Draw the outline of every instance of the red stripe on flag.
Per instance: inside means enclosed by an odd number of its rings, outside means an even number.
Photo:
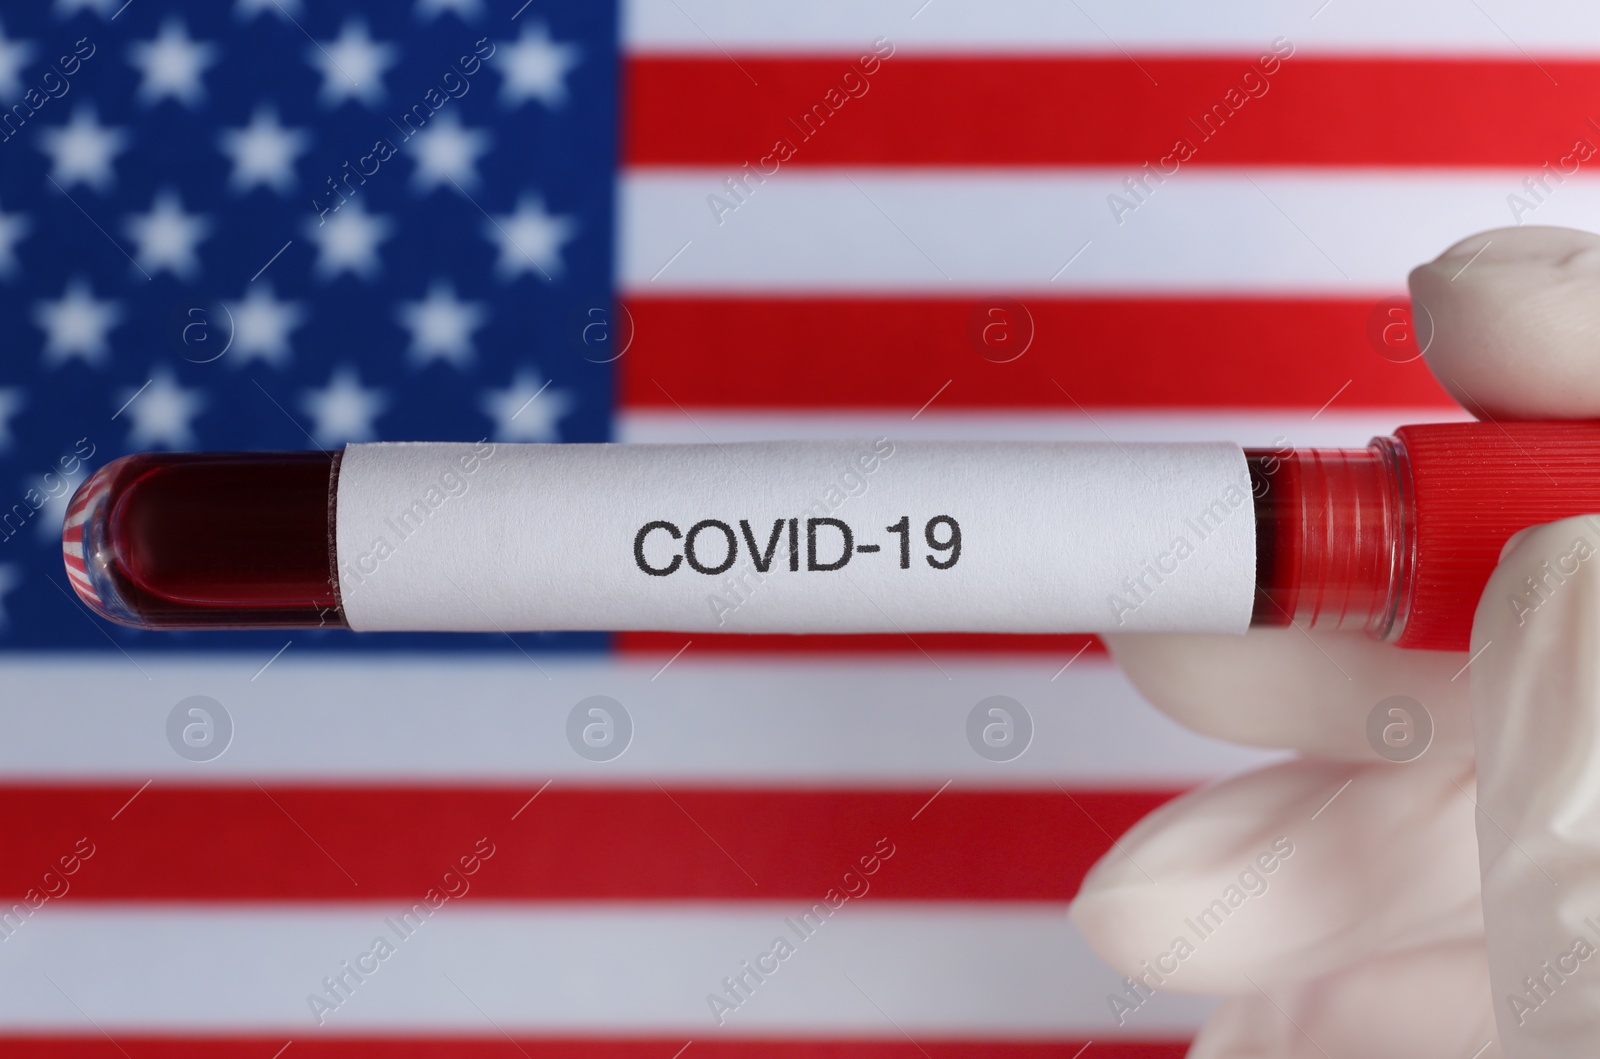
[[[1414,166],[1541,166],[1569,154],[1579,138],[1600,145],[1600,132],[1589,119],[1591,103],[1600,92],[1600,63],[1567,60],[1290,57],[1268,75],[1253,57],[1112,56],[892,57],[870,76],[854,72],[849,57],[709,56],[702,57],[634,56],[627,64],[624,158],[630,165],[717,165],[736,170],[747,162],[770,173],[784,166],[1161,165],[1182,139],[1193,154],[1179,165]]]
[[[754,1055],[772,1059],[1072,1059],[1082,1053],[1093,1059],[1182,1059],[1189,1046],[1183,1042],[1096,1041],[1088,1054],[1086,1041],[916,1040],[826,1040],[732,1039],[717,1034],[696,1036],[686,1052],[686,1038],[624,1039],[505,1037],[321,1037],[296,1034],[284,1059],[529,1059],[676,1059],[742,1059]],[[0,1056],[22,1059],[275,1059],[288,1037],[225,1038],[130,1036],[118,1032],[113,1040],[103,1037],[0,1037]]]
[[[885,841],[891,849],[868,878],[869,893],[882,900],[1071,900],[1085,873],[1116,837],[1177,791],[999,791],[941,790],[823,790],[671,788],[513,788],[164,786],[158,781],[130,801],[131,786],[12,786],[0,788],[0,828],[8,850],[0,866],[0,899],[14,903],[32,891],[62,900],[263,901],[421,900],[431,887],[444,893],[468,887],[460,896],[510,900],[820,899]],[[467,874],[481,838],[493,847]]]
[[[823,409],[905,407],[909,414],[931,401],[935,409],[1023,407],[1076,411],[1076,406],[1186,409],[1321,408],[1457,407],[1420,361],[1398,362],[1414,355],[1414,343],[1379,354],[1386,305],[1378,300],[1191,298],[910,298],[642,297],[626,298],[635,325],[632,346],[620,361],[620,401],[626,408],[689,407]]]
[[[643,631],[617,633],[612,644],[623,654],[672,654],[689,643],[693,654],[817,654],[840,655],[884,654],[899,655],[924,651],[933,654],[1019,654],[1060,656],[1065,659],[1079,656],[1104,657],[1105,648],[1096,637],[1082,634],[998,634],[964,633],[813,634],[805,635],[771,634],[693,634]]]

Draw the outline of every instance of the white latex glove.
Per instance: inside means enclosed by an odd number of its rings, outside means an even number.
[[[1142,820],[1089,874],[1070,914],[1104,959],[1139,981],[1107,1004],[1134,1034],[1150,989],[1227,997],[1197,1038],[1190,1059],[1567,1059],[1600,1055],[1600,519],[1571,519],[1519,533],[1509,544],[1479,604],[1470,653],[1404,651],[1352,635],[1263,628],[1243,637],[1141,634],[1107,638],[1113,655],[1149,700],[1189,727],[1220,738],[1299,751],[1301,758],[1190,793]],[[1429,366],[1468,409],[1489,418],[1600,417],[1600,236],[1560,229],[1522,228],[1486,232],[1466,240],[1411,274],[1412,298],[1434,318]],[[1368,716],[1380,701],[1399,695],[1421,702],[1436,726],[1427,752],[1403,764],[1384,759],[1368,741]],[[1588,541],[1591,557],[1530,614],[1513,608],[1544,561],[1570,555],[1577,539]]]

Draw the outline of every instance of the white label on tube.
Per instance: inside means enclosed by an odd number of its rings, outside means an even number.
[[[1251,617],[1255,569],[1255,518],[1244,452],[1231,444],[909,442],[878,440],[679,445],[352,444],[345,451],[336,489],[337,563],[345,616],[355,630],[674,630],[688,632],[1068,632],[1177,631],[1243,632]]]

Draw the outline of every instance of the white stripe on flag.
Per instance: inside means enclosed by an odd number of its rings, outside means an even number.
[[[1580,53],[1600,49],[1600,12],[1587,0],[1489,1],[1462,4],[1459,0],[1297,0],[1264,4],[1256,0],[1227,0],[1198,4],[1184,0],[1148,0],[1135,4],[1104,0],[1069,3],[1050,0],[821,0],[800,4],[753,4],[739,0],[626,0],[623,6],[624,49],[636,52],[716,53],[851,53],[884,36],[906,53],[1085,53],[1119,56],[1125,53],[1251,54],[1279,35],[1307,53],[1491,55],[1511,58]]]
[[[0,770],[10,781],[53,780],[142,783],[154,776],[197,783],[275,780],[481,784],[559,780],[564,784],[634,785],[669,779],[698,785],[936,787],[948,780],[991,787],[1180,787],[1232,773],[1281,756],[1213,741],[1183,729],[1144,703],[1119,671],[1103,658],[1081,657],[1061,673],[1069,656],[934,660],[915,651],[891,660],[829,656],[815,660],[696,658],[693,645],[663,673],[661,657],[635,660],[489,654],[421,660],[367,656],[328,657],[289,649],[261,673],[266,656],[20,658],[8,665],[6,694],[0,708]],[[967,715],[980,700],[997,693],[1015,697],[1034,718],[1033,745],[1015,760],[999,765],[978,755],[966,740]],[[621,757],[600,763],[581,757],[567,740],[567,718],[580,701],[596,694],[614,697],[633,718],[633,740]],[[211,762],[188,761],[168,743],[168,720],[182,699],[206,695],[225,708],[233,726],[232,744]]]
[[[398,1032],[641,1034],[818,1037],[978,1036],[998,1039],[1185,1036],[1199,1025],[1209,1002],[1160,994],[1118,1025],[1105,998],[1122,992],[1119,977],[1097,960],[1056,904],[873,903],[870,894],[796,931],[789,925],[810,907],[801,900],[721,908],[707,905],[442,905],[434,915],[399,924],[404,903],[327,907],[237,907],[45,906],[0,948],[0,1020],[13,1032],[85,1033],[159,1029],[165,1032],[276,1032],[299,1035]],[[794,950],[719,1026],[706,996],[726,990],[722,982],[773,949],[776,937],[787,937]],[[323,978],[343,974],[345,965],[375,969],[360,982],[349,976],[318,1024],[308,995],[328,995]],[[388,957],[360,959],[381,936],[393,947]]]
[[[1041,171],[837,169],[778,171],[732,212],[722,211],[712,196],[732,202],[723,184],[737,169],[633,168],[620,181],[620,274],[625,292],[954,292],[1269,293],[1375,297],[1404,292],[1407,272],[1469,234],[1514,223],[1507,196],[1524,193],[1522,170],[1343,171],[1262,169],[1181,169],[1128,211],[1135,200],[1124,184],[1138,167]],[[1573,176],[1523,220],[1600,230],[1600,177]]]
[[[697,408],[691,417],[676,409],[623,411],[616,420],[618,442],[691,443],[805,439],[888,437],[895,440],[983,440],[1125,442],[1231,441],[1246,447],[1271,448],[1284,443],[1299,447],[1365,447],[1372,437],[1391,434],[1400,425],[1470,418],[1467,413],[1433,409],[1340,412],[1328,407],[1316,415],[1302,408],[1256,413],[1237,411],[1211,413],[1177,410],[1172,412],[1096,411],[1090,419],[1072,409],[1065,412],[941,413],[931,408],[912,420],[907,409],[806,414],[724,412]]]

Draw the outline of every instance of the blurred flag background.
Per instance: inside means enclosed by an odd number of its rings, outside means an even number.
[[[1126,986],[1088,951],[1063,914],[1085,871],[1139,817],[1183,789],[1271,758],[1189,735],[1153,712],[1084,637],[738,637],[649,635],[355,636],[340,632],[147,634],[103,625],[74,601],[57,542],[71,488],[112,457],[140,450],[332,447],[351,440],[696,441],[791,437],[1229,439],[1252,445],[1355,444],[1406,421],[1461,416],[1415,357],[1429,327],[1403,304],[1405,272],[1468,233],[1506,224],[1600,224],[1598,14],[1576,2],[1298,0],[1294,3],[890,0],[793,4],[679,0],[352,3],[57,0],[0,14],[0,867],[0,1053],[36,1056],[964,1056],[1181,1056],[1207,1005],[1172,995],[1119,1011]],[[997,695],[1006,731],[981,738]]]

